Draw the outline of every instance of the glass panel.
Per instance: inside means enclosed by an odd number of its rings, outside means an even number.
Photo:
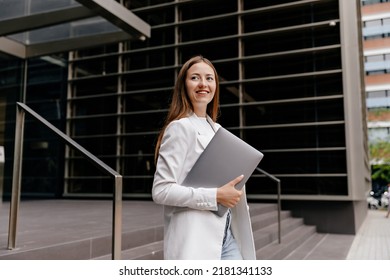
[[[347,188],[344,187],[349,184],[346,176],[334,177],[281,177],[281,190],[282,194],[301,195],[347,195]],[[246,184],[246,190],[248,194],[277,194],[277,188],[275,183],[268,178],[251,177]]]
[[[23,196],[34,196],[53,197],[61,195],[63,190],[64,155],[65,143],[47,128],[26,114],[25,132],[24,137],[23,164],[23,177],[22,175]],[[61,131],[65,131],[65,112],[66,102],[64,102],[66,95],[66,87],[62,86],[67,80],[67,62],[63,53],[58,55],[32,59],[27,62],[28,67],[26,91],[26,104]]]
[[[253,82],[245,84],[245,92],[257,101],[263,101],[296,98],[308,97],[325,96],[342,94],[343,90],[342,85],[342,77],[340,73],[332,74],[319,76],[299,77],[292,79],[288,79]]]
[[[213,61],[220,59],[228,59],[236,56],[238,52],[238,44],[236,39],[231,39],[227,40],[213,42],[205,41],[201,43],[192,44],[188,45],[184,45],[181,49],[181,54],[182,62],[193,56],[197,54],[201,54],[205,57]],[[217,71],[222,74],[222,68],[218,66]],[[234,73],[238,72],[234,69]]]
[[[235,12],[237,9],[237,1],[215,0],[211,3],[208,1],[192,1],[191,5],[183,5],[181,9],[182,19],[180,19],[184,21],[188,20],[192,20],[195,18],[215,16],[217,15]],[[213,25],[211,24],[208,26],[210,27]],[[223,31],[222,29],[219,31]]]
[[[157,89],[163,87],[163,88],[168,87],[173,87],[174,79],[173,67],[172,70],[160,69],[150,69],[146,72],[142,71],[129,73],[125,75],[126,83],[126,91],[136,91],[140,90],[141,91],[147,89]],[[166,104],[164,104],[163,108],[166,108]]]
[[[101,116],[103,117],[89,118],[85,119],[73,120],[73,128],[75,135],[80,136],[97,135],[112,134],[116,134],[116,117],[108,116]],[[95,143],[98,148],[101,144]],[[101,139],[97,142],[104,141],[106,140]],[[101,145],[105,146],[106,145],[102,142]],[[92,146],[92,143],[88,144],[88,146]]]
[[[85,60],[77,62],[75,69],[75,77],[80,77],[96,75],[104,75],[118,72],[118,58],[115,54],[115,56],[108,57],[108,58],[104,60],[98,59],[93,59]]]
[[[265,7],[274,5],[278,5],[287,3],[292,2],[296,2],[293,0],[264,0],[260,1],[256,0],[245,0],[244,2],[244,6],[245,10],[246,10]]]
[[[124,97],[125,108],[125,112],[137,111],[136,112],[147,110],[161,110],[165,117],[166,111],[168,108],[168,103],[171,98],[172,94],[172,90],[171,89],[167,90],[153,90],[149,92],[135,92],[130,94],[126,94]],[[155,114],[153,111],[151,114]],[[161,119],[161,116],[157,117]]]
[[[246,32],[249,32],[261,30],[275,29],[288,26],[300,25],[328,20],[331,19],[335,19],[339,18],[337,1],[333,1],[333,3],[312,3],[305,5],[300,5],[296,7],[288,7],[284,9],[280,9],[270,10],[269,12],[260,14],[256,13],[244,17],[245,21],[245,26]],[[259,1],[258,6],[265,6],[266,1]],[[269,1],[273,4],[268,6],[277,5],[277,2],[283,2],[281,1]],[[263,20],[257,20],[260,16]],[[285,2],[296,2],[294,1],[282,1]]]
[[[5,196],[9,195],[11,191],[13,168],[13,158],[15,130],[16,102],[19,102],[20,94],[23,89],[23,73],[24,65],[22,61],[5,55],[0,55],[0,146],[4,146],[4,153],[5,157],[3,177],[0,180],[3,180],[3,192]]]
[[[276,32],[265,35],[254,36],[244,39],[246,44],[244,45],[246,57],[247,56],[268,53],[272,53],[300,49],[318,47],[337,44],[340,44],[340,40],[339,33],[334,28],[336,27],[326,27],[321,28],[317,28],[298,30],[294,30],[281,34]]]
[[[149,132],[154,130],[158,127],[162,127],[164,121],[166,116],[166,112],[160,112],[156,113],[148,112],[150,113],[137,114],[133,114],[125,116],[124,117],[124,122],[125,122],[124,126],[125,132],[135,133],[140,132]]]
[[[116,43],[114,44],[110,44],[99,46],[94,47],[86,49],[83,49],[77,50],[77,56],[79,57],[83,57],[83,60],[77,62],[79,63],[82,63],[84,59],[85,60],[90,58],[88,57],[98,56],[102,54],[103,52],[105,55],[112,54],[117,54],[119,50],[118,49],[118,44]],[[102,58],[97,58],[100,59]]]
[[[67,180],[69,187],[68,191],[73,194],[92,194],[96,193],[103,194],[107,194],[112,195],[113,191],[114,185],[112,178],[89,178],[85,177],[87,178],[68,178]],[[81,163],[80,165],[76,165],[79,166],[83,166]]]
[[[163,67],[165,66],[174,64],[174,54],[171,49],[159,49],[153,51],[147,52],[137,53],[139,52],[129,53],[124,55],[126,63],[126,69],[130,70],[130,71],[138,69],[151,68]]]
[[[146,154],[154,156],[154,152],[155,142],[157,138],[157,131],[153,132],[155,133],[142,134],[144,135],[138,134],[126,136],[123,136],[123,140],[122,140],[124,148],[123,151],[126,156],[131,156],[138,155],[140,150],[144,154]],[[125,173],[130,172],[132,171],[127,170],[124,170]]]
[[[117,114],[117,100],[116,96],[105,96],[105,98],[93,98],[76,100],[72,103],[75,108],[74,112],[76,116],[89,116],[107,114]],[[96,123],[101,123],[97,118]],[[90,105],[93,103],[93,106]],[[79,122],[81,121],[76,121]]]
[[[32,44],[40,43],[72,38],[95,35],[119,31],[121,31],[119,28],[104,19],[97,17],[94,18],[57,25],[39,29],[33,31],[25,32],[9,36],[8,37],[15,40],[23,43],[27,45]]]
[[[117,143],[115,137],[111,136],[102,136],[96,137],[96,133],[93,137],[73,137],[76,142],[77,142],[86,149],[93,154],[98,157],[116,155],[116,147]],[[106,162],[106,159],[101,159],[111,167],[115,169],[115,161],[111,160],[110,162]],[[84,173],[84,175],[79,176],[84,176],[89,175],[96,174],[96,171],[89,173]],[[78,155],[77,152],[72,151],[72,154]],[[80,174],[81,174],[81,170],[77,167],[75,169],[80,170]],[[108,124],[112,127],[114,125]],[[106,123],[103,125],[106,127]]]
[[[298,152],[285,152],[281,153],[275,152],[265,152],[264,158],[261,163],[261,166],[266,170],[272,174],[305,174],[338,173],[346,173],[346,158],[345,151],[300,151]]]
[[[270,125],[277,124],[300,123],[314,122],[331,121],[343,120],[344,118],[343,99],[336,99],[334,100],[324,100],[301,102],[289,102],[278,104],[257,105],[245,106],[246,125],[250,126],[257,125]]]
[[[367,92],[367,98],[382,98],[387,96],[387,92],[385,91],[374,91],[372,92]]]
[[[237,95],[238,89],[238,84],[231,84],[224,86],[223,83],[225,81],[229,82],[231,81],[235,81],[239,80],[239,62],[235,60],[221,63],[218,63],[217,59],[222,59],[225,57],[221,57],[221,54],[217,55],[212,54],[216,61],[214,65],[218,73],[219,78],[221,85],[222,88],[228,92],[235,94],[233,95]],[[233,55],[226,53],[226,57],[230,57]],[[234,49],[230,51],[237,51]],[[230,44],[227,45],[230,46]],[[224,102],[227,103],[229,102]]]
[[[302,73],[331,70],[339,69],[341,62],[341,56],[338,49],[334,50],[333,49],[329,51],[319,52],[311,52],[300,54],[285,56],[271,57],[267,59],[257,60],[252,60],[244,63],[246,71],[246,75],[248,79],[253,78],[271,76],[277,76]]]
[[[238,84],[234,84],[224,85],[222,82],[220,85],[220,98],[221,110],[225,112],[225,104],[234,104],[239,102],[239,86]],[[223,80],[223,76],[220,75],[220,79]],[[219,71],[218,68],[217,71]]]
[[[221,125],[227,128],[232,127],[238,127],[239,125],[239,107],[237,106],[233,106],[235,107],[221,107],[221,112],[218,121]]]
[[[237,25],[238,23],[237,19],[233,17],[229,17],[213,22],[215,21],[210,22],[208,21],[197,23],[185,25],[181,28],[182,36],[182,41],[184,42],[191,41],[200,40],[212,37],[219,37],[231,35],[235,34],[238,27]],[[221,29],[220,26],[224,26],[226,28]]]
[[[25,16],[45,12],[56,10],[63,8],[73,7],[77,6],[81,6],[79,3],[73,0],[49,0],[51,1],[43,0],[2,0],[0,3],[0,19],[7,19]]]
[[[365,58],[367,62],[380,62],[384,61],[384,55],[373,55],[371,56],[366,56]]]
[[[297,127],[288,127],[261,129],[249,129],[245,130],[245,140],[259,150],[278,149],[318,148],[333,147],[345,147],[345,137],[344,124],[338,125],[307,126]]]
[[[117,77],[109,75],[99,75],[92,78],[88,78],[77,80],[72,81],[73,85],[78,88],[77,93],[75,93],[75,97],[81,97],[93,95],[112,93],[116,93],[118,89],[117,86],[118,86],[117,81]],[[81,70],[77,72],[85,74],[88,73]]]
[[[151,189],[153,185],[153,176],[148,176],[150,177],[134,178],[124,178],[123,183],[123,190],[124,194],[135,194],[142,194],[146,197],[151,197]]]

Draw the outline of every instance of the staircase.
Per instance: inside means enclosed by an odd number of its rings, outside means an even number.
[[[250,211],[254,235],[257,259],[260,260],[276,260],[293,259],[297,260],[310,259],[310,255],[321,259],[322,253],[318,250],[325,250],[333,247],[331,243],[335,241],[334,238],[329,238],[330,234],[320,234],[316,232],[316,227],[305,225],[302,218],[292,218],[290,211],[281,211],[281,227],[282,241],[280,245],[278,242],[277,204],[250,204]],[[146,240],[138,244],[127,244],[122,252],[122,259],[127,260],[163,260],[163,227],[154,228],[162,239],[156,239]],[[330,259],[345,259],[345,252],[339,253],[332,251],[333,255]],[[104,255],[95,259],[110,259],[111,255]],[[124,244],[129,239],[124,236]],[[329,254],[324,256],[324,259],[329,259]],[[142,235],[147,235],[145,231]]]
[[[48,200],[36,202],[32,201],[22,203],[22,214],[18,236],[18,249],[10,251],[6,249],[6,238],[7,206],[0,207],[0,260],[62,260],[111,259],[111,245],[112,237],[110,233],[111,219],[109,212],[112,203],[108,201]],[[314,226],[305,225],[302,218],[294,218],[289,211],[281,211],[281,223],[282,243],[278,242],[277,204],[250,204],[250,211],[254,235],[257,259],[261,260],[310,259],[319,259],[342,260],[346,258],[354,237],[353,235],[322,234],[317,232]],[[162,207],[151,202],[124,201],[123,206],[122,260],[163,260],[163,240]]]
[[[278,238],[277,210],[277,206],[273,204],[260,204],[251,206],[252,227],[254,235],[257,260],[281,260],[286,258],[291,253],[298,249],[309,238],[316,234],[316,227],[304,225],[302,218],[293,218],[289,211],[281,211],[281,231],[282,241],[279,245]]]

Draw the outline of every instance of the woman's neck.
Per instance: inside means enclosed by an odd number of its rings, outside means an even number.
[[[194,108],[194,113],[199,117],[203,117],[204,119],[207,115],[206,109],[204,109]]]

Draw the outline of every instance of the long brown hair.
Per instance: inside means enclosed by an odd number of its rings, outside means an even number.
[[[219,109],[219,80],[217,72],[215,68],[211,62],[207,59],[200,55],[191,58],[186,62],[185,62],[180,70],[174,87],[171,104],[170,105],[166,120],[158,136],[155,151],[155,164],[157,160],[163,135],[167,126],[168,126],[170,122],[183,118],[189,115],[194,109],[187,92],[186,87],[186,78],[188,69],[195,64],[203,62],[209,65],[213,69],[215,77],[216,85],[216,90],[214,96],[212,100],[207,106],[206,112],[215,123],[218,117]]]

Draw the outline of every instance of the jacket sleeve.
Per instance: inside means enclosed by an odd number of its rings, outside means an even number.
[[[173,121],[166,129],[162,139],[155,173],[152,191],[152,195],[154,202],[165,205],[181,207],[187,207],[200,210],[217,210],[216,194],[217,188],[193,188],[181,185],[179,180],[185,176],[185,168],[188,164],[185,163],[191,153],[193,153],[196,142],[197,132],[179,121]]]

